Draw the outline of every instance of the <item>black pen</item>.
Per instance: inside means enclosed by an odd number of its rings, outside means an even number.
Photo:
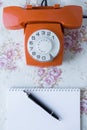
[[[30,99],[40,106],[41,107],[52,116],[58,120],[60,120],[58,116],[57,116],[55,112],[54,112],[49,108],[42,102],[35,96],[31,93],[27,91],[24,90],[24,91]]]

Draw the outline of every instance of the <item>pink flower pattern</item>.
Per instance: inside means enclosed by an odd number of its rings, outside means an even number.
[[[83,114],[83,113],[87,115],[87,90],[84,91],[84,89],[81,93],[81,114]]]
[[[17,69],[17,64],[16,63],[17,61],[22,59],[21,44],[19,43],[10,42],[9,44],[5,44],[1,46],[0,53],[0,69],[8,70],[12,70],[10,71]]]
[[[2,6],[2,0],[0,0],[0,6]]]
[[[65,29],[64,36],[64,41],[65,51],[67,51],[67,50],[71,52],[72,53],[81,53],[83,49],[81,43],[82,41],[86,41],[87,40],[86,36],[86,32],[84,26],[83,26],[79,29],[75,29],[69,30],[71,29],[67,30],[69,29]]]
[[[52,67],[47,69],[45,68],[39,68],[38,71],[38,75],[40,78],[39,83],[41,87],[54,87],[57,82],[57,81],[61,79],[62,70],[60,68],[56,67]]]

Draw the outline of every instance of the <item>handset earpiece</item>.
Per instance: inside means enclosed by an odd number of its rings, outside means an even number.
[[[9,7],[5,7],[3,10],[3,22],[6,28],[15,30],[16,29],[20,29],[24,27],[23,24],[25,20],[24,17],[24,13],[22,8],[20,7],[15,6],[11,6]]]

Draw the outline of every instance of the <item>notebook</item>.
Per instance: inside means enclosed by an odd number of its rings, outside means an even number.
[[[24,88],[19,89],[17,88],[12,88],[8,90],[7,107],[7,130],[80,130],[80,91],[79,89],[65,88],[33,88],[35,89],[27,88],[28,89]],[[60,120],[57,120],[41,107],[38,105],[27,96],[25,92],[24,94],[24,90],[28,92],[33,94],[36,97],[42,102],[54,111],[60,118]]]

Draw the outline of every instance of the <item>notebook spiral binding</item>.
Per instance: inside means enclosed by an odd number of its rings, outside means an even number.
[[[29,87],[29,88],[22,87],[20,88],[9,88],[9,91],[15,91],[13,92],[18,91],[25,91],[23,90],[29,91],[33,91],[31,92],[37,91],[41,91],[45,92],[46,91],[51,91],[49,92],[54,91],[70,91],[68,92],[76,91],[80,91],[80,89],[78,88],[33,88]]]

